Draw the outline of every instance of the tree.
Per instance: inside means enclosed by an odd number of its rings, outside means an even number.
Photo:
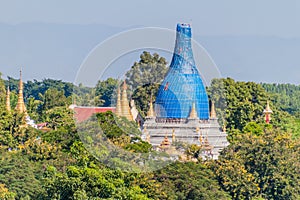
[[[155,52],[152,56],[149,52],[144,51],[140,56],[140,60],[139,62],[135,62],[133,66],[131,68],[126,74],[126,80],[131,89],[134,89],[140,86],[142,86],[148,84],[159,83],[163,80],[165,75],[167,71],[167,63],[165,58],[161,57],[156,53]]]
[[[130,151],[142,153],[148,153],[151,149],[152,146],[149,143],[142,141],[140,137],[141,133],[138,128],[135,122],[128,121],[125,117],[121,117],[121,118],[117,116],[113,113],[109,111],[108,112],[102,113],[98,113],[97,116],[99,123],[104,135],[115,145],[119,146]]]
[[[15,199],[15,195],[14,193],[9,191],[4,184],[0,184],[0,199],[5,200],[13,200]]]
[[[209,169],[202,163],[198,163],[190,162],[185,163],[175,162],[156,172],[154,172],[154,179],[161,184],[162,191],[160,195],[155,198],[162,199],[229,199],[228,195],[220,189],[218,183],[213,177],[213,172]]]
[[[299,98],[300,100],[300,86],[295,85],[291,84],[273,84],[261,83],[262,87],[269,93],[271,98],[274,103],[275,106],[281,110],[285,111],[293,115],[297,115],[298,112],[299,114],[300,103]]]
[[[32,163],[20,152],[7,152],[1,151],[0,167],[1,165],[0,172],[0,182],[8,187],[9,191],[16,194],[16,199],[24,198],[27,196],[31,197],[32,199],[36,199],[37,194],[41,192],[42,190],[40,186],[40,181],[39,179],[41,175],[40,167],[40,163]]]
[[[6,93],[4,82],[1,77],[1,76],[2,75],[0,71],[0,108],[4,109],[3,108],[5,107]]]
[[[60,91],[56,89],[48,89],[43,96],[41,95],[40,95],[43,102],[43,110],[45,111],[55,107],[62,106],[70,105],[71,103],[71,99],[67,99],[63,91]]]
[[[27,106],[26,104],[27,112],[30,116],[33,119],[37,119],[39,118],[38,109],[43,103],[43,102],[39,100],[35,100],[33,97],[29,97],[27,100]]]
[[[266,92],[264,88],[259,84],[251,82],[236,82],[230,78],[225,79],[214,79],[211,85],[208,89],[208,93],[211,100],[215,102],[216,109],[220,124],[226,126],[228,134],[228,138],[231,143],[235,139],[235,135],[242,131],[249,122],[254,122],[260,124],[265,123],[264,116],[263,112],[267,103],[267,99],[269,101],[272,95]],[[294,135],[298,133],[294,131],[297,129],[292,127],[297,126],[297,121],[296,123],[295,118],[288,113],[279,109],[273,103],[271,100],[270,105],[273,111],[272,116],[271,124],[276,127],[278,127],[285,131],[293,132]]]
[[[98,166],[90,162],[87,167],[69,166],[65,173],[58,172],[55,167],[48,167],[45,176],[43,187],[47,188],[45,194],[43,194],[42,199],[75,199],[79,198],[90,199],[137,199],[137,200],[141,199],[145,200],[148,199],[147,194],[143,194],[143,191],[138,185],[134,184],[134,181],[126,181],[127,175],[117,170],[112,170],[108,168]]]
[[[299,171],[300,167],[299,156],[300,148],[299,141],[292,140],[290,134],[283,133],[279,130],[273,129],[267,129],[263,134],[259,135],[251,133],[245,133],[238,135],[238,142],[233,143],[226,149],[222,153],[218,160],[212,165],[220,184],[224,190],[229,192],[233,199],[248,199],[256,197],[261,197],[267,199],[298,199],[300,196],[300,186],[297,184],[300,179]]]
[[[160,85],[155,83],[151,84],[147,84],[137,88],[133,93],[132,95],[132,99],[134,99],[138,110],[142,117],[146,117],[149,109],[150,101],[155,102],[156,96],[158,90]]]
[[[96,97],[95,106],[103,106],[105,107],[112,106],[112,99],[115,99],[116,97],[115,92],[117,88],[118,84],[118,80],[117,79],[109,78],[107,80],[103,81],[98,81],[98,82],[95,89],[96,90],[95,95]]]
[[[167,62],[165,58],[161,57],[156,53],[152,54],[152,55],[148,52],[144,51],[140,56],[139,62],[135,62],[131,68],[126,74],[126,81],[131,89],[132,99],[134,99],[136,103],[137,109],[139,110],[143,117],[145,117],[147,112],[149,108],[150,97],[152,96],[152,101],[154,101],[157,92],[161,82],[162,82],[168,69],[167,66]]]

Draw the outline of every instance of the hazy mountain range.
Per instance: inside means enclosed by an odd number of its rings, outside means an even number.
[[[88,25],[66,24],[27,23],[15,25],[0,24],[0,70],[3,74],[3,77],[10,76],[17,78],[20,66],[24,68],[23,75],[25,80],[49,78],[60,79],[73,82],[80,65],[89,52],[98,44],[107,38],[122,31],[127,30],[134,27],[114,27],[105,25],[93,24]],[[200,33],[194,33],[194,39],[204,46],[214,60],[218,67],[224,77],[228,76],[238,80],[242,80],[259,82],[300,83],[300,61],[299,57],[300,47],[300,38],[285,38],[261,36],[207,36]]]

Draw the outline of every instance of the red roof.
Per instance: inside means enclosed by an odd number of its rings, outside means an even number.
[[[86,120],[92,116],[93,114],[106,112],[109,111],[115,112],[116,107],[92,107],[76,106],[73,108],[74,112],[74,118],[78,121],[76,122],[81,122]]]

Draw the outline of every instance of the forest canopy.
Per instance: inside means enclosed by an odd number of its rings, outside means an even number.
[[[24,116],[13,109],[17,102],[18,80],[8,76],[8,80],[0,79],[0,199],[10,200],[17,199],[123,199],[300,199],[300,163],[299,159],[300,145],[300,86],[288,84],[272,84],[236,81],[230,78],[215,79],[207,89],[210,100],[215,102],[219,123],[226,128],[230,145],[223,150],[218,160],[203,159],[199,157],[199,150],[194,146],[190,147],[189,155],[194,160],[177,161],[157,171],[144,173],[124,172],[117,168],[110,168],[90,154],[79,137],[73,117],[73,112],[69,107],[73,102],[74,98],[79,105],[88,105],[107,106],[112,104],[118,80],[113,78],[99,81],[95,88],[74,85],[60,80],[47,79],[40,81],[35,80],[24,82],[24,88],[25,102],[29,116],[38,123],[47,122],[46,128],[42,130],[31,127],[24,127]],[[112,111],[95,115],[98,125],[102,127],[107,141],[127,151],[143,153],[153,151],[150,144],[140,138],[138,125],[123,118],[118,118],[119,122],[126,124],[134,136],[119,128],[115,122],[116,117]],[[145,114],[148,108],[149,97],[157,91],[157,83],[146,80],[142,76],[134,82],[130,83],[130,87],[139,83],[148,82],[131,94],[138,103],[139,111]],[[165,60],[158,55],[145,52],[141,56],[140,61],[133,64],[132,71],[128,72],[128,77],[134,76],[155,63],[159,63],[159,68],[167,70]],[[266,125],[263,113],[268,100],[273,111],[271,123]],[[7,111],[5,107],[7,85],[11,90],[11,99],[12,111]],[[107,150],[103,149],[100,154],[108,154]],[[118,164],[124,164],[119,160],[114,160]]]

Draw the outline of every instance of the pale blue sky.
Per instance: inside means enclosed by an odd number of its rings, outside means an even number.
[[[121,1],[111,0],[107,1],[93,0],[84,1],[72,0],[12,0],[6,1],[0,0],[0,70],[5,76],[9,75],[16,77],[18,73],[18,68],[22,65],[25,69],[24,73],[25,79],[38,79],[48,77],[72,81],[80,64],[91,49],[100,42],[112,35],[131,27],[148,26],[169,28],[174,29],[177,22],[188,22],[192,24],[193,32],[197,41],[204,45],[216,62],[224,76],[230,76],[239,80],[251,80],[255,81],[300,83],[300,64],[298,60],[300,49],[300,1],[294,0],[283,1],[267,0],[253,0],[249,1],[233,0],[220,1],[212,0],[190,0],[186,1],[164,0],[133,0]],[[271,71],[270,77],[261,76],[268,71]],[[249,73],[251,67],[259,69]],[[293,74],[288,74],[289,70]]]
[[[300,1],[296,0],[279,1],[273,0],[253,0],[249,1],[233,0],[220,1],[214,0],[190,0],[186,1],[164,0],[150,0],[146,1],[140,0],[131,0],[121,1],[111,0],[107,1],[93,0],[84,1],[72,0],[13,0],[6,1],[2,0],[0,8],[0,22],[4,23],[13,24],[28,22],[38,22],[68,24],[103,24],[120,27],[136,26],[137,25],[173,28],[177,22],[183,21],[192,23],[194,31],[206,35],[256,35],[290,37],[300,37]]]

